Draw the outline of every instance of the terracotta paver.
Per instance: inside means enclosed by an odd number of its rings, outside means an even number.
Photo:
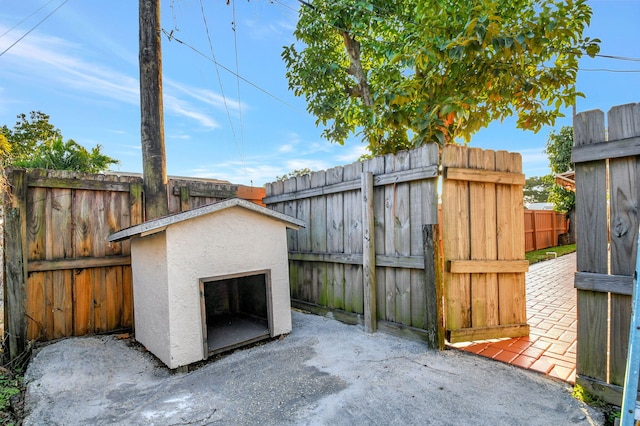
[[[576,356],[576,341],[577,337],[576,324],[577,315],[576,304],[576,291],[574,287],[574,274],[576,270],[576,254],[572,253],[558,258],[531,265],[526,276],[527,316],[531,335],[525,337],[477,342],[460,343],[451,345],[456,348],[523,368],[533,370],[570,383],[575,384]]]

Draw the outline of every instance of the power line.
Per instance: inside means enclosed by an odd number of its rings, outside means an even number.
[[[23,39],[51,16],[56,12],[65,4],[70,0],[64,0],[61,4],[46,16],[33,27],[22,36],[0,53],[0,56],[2,56],[13,47]]]
[[[221,94],[223,99],[223,103],[226,111],[230,126],[234,142],[239,152],[244,167],[244,162],[242,153],[238,144],[237,138],[235,130],[229,109],[224,91],[222,82],[220,74],[218,67],[217,61],[215,61],[215,55],[209,31],[208,23],[205,15],[204,8],[202,0],[200,0],[200,7],[203,20],[210,49],[211,54],[214,61],[217,76],[220,87]]]
[[[241,148],[240,150],[241,160],[246,173],[244,157],[244,130],[242,112],[242,105],[240,93],[240,80],[236,77],[238,100],[238,106],[240,126],[240,135],[241,137],[240,142]],[[232,0],[232,17],[233,21],[232,26],[234,42],[235,62],[236,74],[239,74],[238,44],[237,41],[237,21],[235,4],[235,0]]]
[[[613,59],[617,60],[628,61],[640,62],[640,58],[624,57],[620,56],[606,55],[600,54],[596,54],[595,56],[609,59]]]
[[[219,63],[214,59],[208,56],[202,52],[191,45],[179,39],[173,35],[173,32],[168,32],[163,27],[162,31],[167,37],[169,41],[174,40],[179,43],[187,47],[199,55],[208,60],[212,62],[222,69],[262,92],[267,95],[285,105],[295,111],[300,112],[304,114],[304,111],[300,110],[282,99],[271,93],[254,83],[248,80],[230,69]]]
[[[51,0],[45,4],[32,13],[30,15],[23,19],[12,27],[7,30],[2,34],[0,35],[0,39],[1,38],[14,29],[29,19],[40,11],[54,1],[55,0]]]
[[[579,71],[596,72],[602,72],[621,73],[640,73],[640,70],[618,70],[603,68],[578,68]]]

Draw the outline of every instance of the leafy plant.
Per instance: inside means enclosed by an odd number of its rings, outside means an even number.
[[[0,168],[10,165],[29,168],[41,168],[63,170],[69,170],[96,173],[107,170],[111,165],[119,163],[116,159],[107,156],[101,152],[102,147],[99,145],[89,150],[71,139],[64,142],[61,131],[53,126],[49,121],[48,115],[38,111],[32,111],[28,117],[24,114],[20,114],[12,130],[6,125],[0,127]]]
[[[491,122],[516,114],[519,128],[537,131],[562,116],[561,109],[574,103],[576,96],[582,96],[575,88],[579,57],[586,54],[592,56],[598,53],[600,40],[582,37],[590,21],[592,11],[585,0],[564,1],[546,0],[487,0],[480,2],[429,0],[364,0],[344,1],[314,0],[303,3],[295,33],[298,42],[284,48],[282,56],[286,65],[290,89],[298,96],[305,96],[308,111],[317,116],[317,124],[325,126],[323,134],[328,140],[342,144],[351,134],[360,134],[373,155],[395,152],[433,141],[443,144],[462,139],[468,141],[471,135]]]
[[[10,401],[12,397],[21,393],[23,386],[23,379],[22,375],[15,375],[11,373],[7,370],[0,372],[0,411],[6,410],[10,405]]]

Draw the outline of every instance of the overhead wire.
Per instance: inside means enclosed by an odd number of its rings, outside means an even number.
[[[1,38],[14,29],[29,19],[36,14],[55,0],[50,0],[50,1],[46,3],[26,17],[12,27],[7,30],[2,34],[0,35],[0,39]]]
[[[237,90],[238,100],[238,107],[240,127],[241,160],[246,173],[246,169],[244,157],[244,129],[242,111],[242,104],[240,90],[240,80],[236,77]],[[239,65],[237,35],[237,21],[235,4],[235,0],[231,0],[232,2],[232,28],[234,40],[234,46],[235,60],[236,74],[239,74]]]
[[[215,61],[215,55],[210,35],[208,24],[205,13],[204,8],[203,1],[201,0],[199,2],[202,16],[208,41],[211,54],[214,60],[215,68],[219,84],[224,106],[226,111],[230,126],[234,142],[239,153],[241,157],[243,168],[245,168],[245,162],[244,164],[243,154],[240,149],[237,138],[235,130],[229,109],[223,86],[222,81],[218,67],[217,61]]]
[[[170,32],[163,28],[162,31],[168,39],[169,41],[174,40],[178,43],[190,49],[199,55],[215,64],[222,69],[236,77],[272,98],[292,109],[298,112],[305,113],[303,111],[259,86],[218,62],[215,59],[208,56],[193,46],[176,37]]]
[[[64,0],[63,2],[41,20],[33,26],[33,27],[20,37],[13,43],[7,47],[4,51],[0,52],[0,56],[2,56],[22,40],[50,17],[70,0]]]

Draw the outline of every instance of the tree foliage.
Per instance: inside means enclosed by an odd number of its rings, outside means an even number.
[[[276,181],[284,181],[291,178],[296,177],[307,175],[312,173],[311,169],[307,168],[302,168],[304,169],[296,169],[288,173],[281,176],[276,176]]]
[[[517,114],[517,127],[538,131],[542,126],[553,124],[561,109],[572,104],[579,94],[575,88],[578,60],[584,54],[595,55],[599,49],[599,40],[584,38],[582,33],[590,21],[591,11],[585,0],[488,0],[480,2],[465,2],[449,0],[314,0],[303,4],[295,33],[298,42],[284,48],[282,55],[286,65],[289,85],[296,95],[305,97],[308,109],[325,128],[322,134],[330,141],[342,143],[351,135],[359,132],[373,154],[387,153],[433,141],[443,144],[461,139],[468,141],[472,134],[495,120]]]
[[[526,179],[525,184],[523,189],[524,195],[524,203],[543,203],[547,202],[547,201],[553,182],[545,177],[534,176]]]
[[[545,151],[549,159],[549,163],[552,174],[548,179],[553,180],[553,176],[556,174],[564,173],[573,169],[573,165],[571,162],[571,153],[573,145],[573,128],[570,126],[563,126],[558,133],[552,132],[548,138]],[[553,203],[556,211],[568,212],[574,209],[575,205],[575,193],[563,188],[555,183],[551,188],[548,201]]]
[[[1,164],[4,168],[9,165],[28,168],[38,168],[79,171],[93,173],[105,171],[112,165],[117,164],[117,160],[105,155],[101,152],[102,148],[99,144],[90,150],[87,149],[71,139],[64,142],[61,131],[49,122],[49,116],[39,111],[32,111],[28,117],[24,114],[20,114],[17,121],[12,129],[5,125],[0,128],[0,154]]]

